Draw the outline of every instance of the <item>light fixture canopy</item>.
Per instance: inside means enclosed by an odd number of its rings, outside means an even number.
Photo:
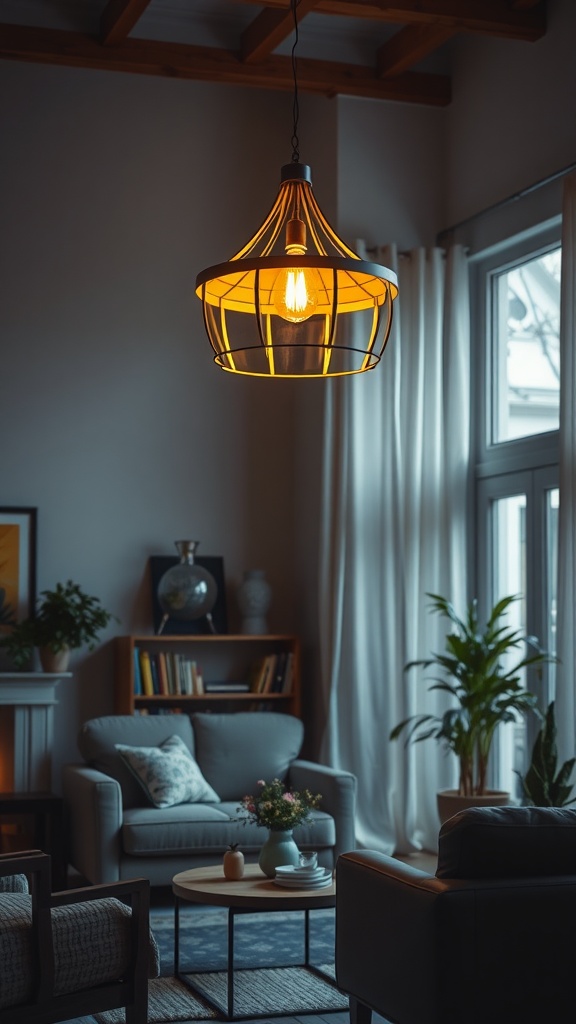
[[[363,260],[338,237],[323,215],[313,195],[310,166],[294,162],[282,168],[280,191],[270,212],[251,240],[228,262],[207,268],[196,276],[196,293],[203,303],[205,325],[218,365],[229,372],[268,377],[319,377],[358,373],[373,368],[379,362],[390,332],[393,304],[398,292],[396,275],[381,265]]]

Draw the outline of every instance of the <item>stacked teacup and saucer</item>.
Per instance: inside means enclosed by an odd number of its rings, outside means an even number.
[[[332,883],[332,872],[318,865],[317,852],[300,853],[300,863],[296,865],[285,865],[276,867],[275,876],[273,880],[276,885],[290,889],[317,889],[325,887]]]

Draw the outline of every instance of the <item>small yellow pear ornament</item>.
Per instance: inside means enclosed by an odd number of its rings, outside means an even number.
[[[232,881],[239,880],[244,876],[244,855],[239,849],[239,843],[232,843],[223,855],[223,870],[225,878]]]

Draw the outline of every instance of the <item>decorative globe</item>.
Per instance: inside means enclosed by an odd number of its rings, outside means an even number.
[[[213,576],[204,568],[195,563],[194,554],[200,542],[185,540],[174,542],[180,556],[180,562],[165,572],[159,581],[157,593],[159,603],[164,615],[161,629],[168,618],[184,621],[190,621],[205,617],[211,618],[210,614],[217,600],[218,588]]]

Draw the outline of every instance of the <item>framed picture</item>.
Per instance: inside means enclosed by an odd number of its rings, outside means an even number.
[[[2,621],[10,611],[17,622],[33,614],[36,600],[36,550],[37,528],[37,509],[25,507],[0,507],[0,629],[6,629]]]
[[[224,570],[223,558],[219,556],[204,556],[194,555],[194,562],[208,571],[214,578],[217,588],[217,598],[211,613],[214,628],[217,634],[227,634],[227,617]],[[163,612],[157,596],[159,582],[166,571],[179,563],[180,559],[176,556],[149,556],[153,621],[154,632],[157,634],[163,618]],[[162,629],[162,635],[199,635],[211,633],[208,620],[204,617],[195,620],[168,619]]]

